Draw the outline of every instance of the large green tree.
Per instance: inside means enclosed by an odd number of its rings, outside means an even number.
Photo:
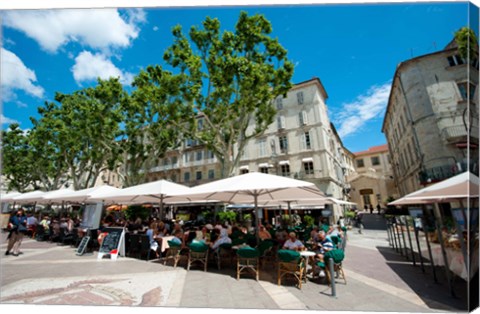
[[[2,173],[8,183],[7,189],[17,191],[22,193],[26,192],[30,189],[38,189],[37,180],[38,178],[34,170],[35,166],[34,160],[38,157],[33,154],[33,152],[29,142],[29,135],[22,130],[17,123],[15,123],[10,125],[8,129],[2,131]]]
[[[74,190],[93,187],[101,171],[108,169],[115,170],[122,156],[118,139],[121,133],[120,126],[122,119],[121,101],[126,94],[118,79],[113,78],[108,80],[98,80],[98,84],[94,87],[85,88],[70,94],[56,93],[55,102],[47,102],[44,107],[39,108],[40,120],[32,119],[35,129],[45,131],[49,142],[56,148],[52,151],[56,158],[60,158],[67,168],[68,177],[73,181]]]
[[[148,90],[147,96],[169,94],[163,106],[167,106],[168,120],[187,136],[200,141],[216,156],[222,167],[222,177],[230,176],[238,163],[248,140],[260,135],[273,121],[276,111],[272,104],[272,100],[279,95],[285,95],[291,87],[290,81],[293,74],[293,64],[287,60],[287,52],[276,38],[271,38],[272,28],[271,23],[262,15],[249,16],[242,11],[235,27],[235,31],[221,31],[219,19],[206,18],[202,28],[191,26],[188,39],[179,25],[173,28],[174,43],[165,51],[164,60],[174,69],[170,72],[157,65],[148,67],[142,75],[144,84],[139,89]]]
[[[121,144],[124,152],[123,168],[125,176],[124,179],[124,186],[130,186],[144,183],[149,170],[157,164],[158,160],[164,156],[166,151],[178,145],[179,129],[169,122],[174,118],[169,115],[167,103],[178,90],[178,86],[173,78],[163,73],[154,73],[155,69],[149,66],[146,70],[142,70],[135,78],[133,84],[136,88],[132,93],[123,103],[123,110],[125,122]],[[157,74],[164,76],[157,78]],[[158,84],[163,87],[159,88]]]

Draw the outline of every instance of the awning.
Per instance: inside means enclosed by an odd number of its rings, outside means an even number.
[[[303,163],[312,162],[313,162],[313,158],[311,157],[307,157],[309,158],[303,158],[302,161]]]
[[[289,165],[289,160],[283,160],[285,161],[281,161],[280,160],[279,165]]]
[[[240,166],[239,169],[240,170],[248,170],[249,168],[249,166],[247,165],[242,165],[244,166]]]
[[[273,165],[271,164],[265,163],[261,163],[257,166],[260,168],[273,168]]]

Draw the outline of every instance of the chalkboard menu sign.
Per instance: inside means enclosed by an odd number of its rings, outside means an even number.
[[[106,228],[101,231],[107,234],[103,239],[101,246],[99,250],[98,259],[104,258],[103,256],[108,254],[112,259],[116,259],[119,254],[124,255],[124,235],[125,231],[124,228],[115,228]]]
[[[83,255],[87,247],[88,243],[90,239],[90,237],[88,236],[84,236],[81,241],[77,249],[76,255],[80,255],[79,256]]]

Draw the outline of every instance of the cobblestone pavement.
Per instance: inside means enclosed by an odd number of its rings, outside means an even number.
[[[290,282],[277,286],[275,266],[267,264],[262,270],[258,283],[253,277],[243,276],[240,280],[236,280],[234,265],[227,266],[219,270],[210,264],[207,273],[197,267],[186,272],[184,260],[177,268],[154,261],[147,261],[123,257],[114,262],[107,259],[97,260],[96,253],[77,256],[71,247],[25,239],[21,249],[24,253],[19,256],[4,256],[6,234],[2,234],[2,254],[0,262],[1,278],[0,303],[5,304],[87,305],[190,308],[269,309],[348,311],[417,312],[456,312],[465,310],[466,300],[450,298],[446,285],[434,284],[431,275],[423,273],[389,248],[385,232],[380,230],[364,230],[363,235],[351,230],[349,235],[344,266],[348,283],[337,280],[337,297],[331,297],[331,290],[325,282],[310,279],[299,289]]]

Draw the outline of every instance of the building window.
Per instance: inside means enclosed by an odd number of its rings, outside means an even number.
[[[259,167],[260,172],[263,173],[268,174],[268,167],[264,166],[263,167]]]
[[[462,58],[458,55],[454,55],[447,57],[448,62],[450,66],[454,66],[464,64],[465,62],[463,58]]]
[[[287,153],[288,151],[288,141],[287,136],[280,136],[279,138],[280,148],[280,152],[283,153]]]
[[[469,99],[473,99],[474,97],[476,86],[475,84],[464,82],[460,82],[462,83],[457,83],[457,84],[462,100],[468,100],[468,96],[469,94]]]
[[[308,117],[306,111],[301,111],[301,113],[300,111],[298,115],[299,117],[299,124],[300,126],[307,125],[308,123]]]
[[[258,147],[259,157],[263,157],[267,155],[266,139],[262,139],[258,141]]]
[[[198,161],[202,160],[203,156],[203,151],[197,151],[196,154],[196,161]]]
[[[200,131],[203,129],[204,121],[204,119],[198,119],[197,122],[197,130]]]
[[[289,176],[290,174],[290,168],[289,164],[285,164],[281,165],[281,175],[284,176]]]
[[[378,156],[374,156],[376,157],[371,157],[371,161],[373,166],[377,166],[380,165],[380,160]]]
[[[310,162],[305,162],[303,163],[305,174],[314,174],[313,161],[308,161]]]
[[[301,140],[302,149],[312,149],[312,143],[310,139],[310,132],[308,131],[302,134],[302,142]]]
[[[364,160],[362,159],[357,159],[356,162],[358,168],[362,168],[366,165],[364,165]]]
[[[186,147],[191,147],[193,144],[193,140],[191,139],[186,139],[185,144]]]
[[[189,182],[190,180],[190,172],[185,172],[184,175],[184,182]]]
[[[283,106],[282,97],[278,97],[276,100],[276,104],[277,110],[282,110],[283,108]]]
[[[172,165],[176,165],[178,161],[178,160],[177,156],[173,156],[172,159]]]
[[[196,174],[196,179],[197,181],[202,180],[202,171],[197,171]]]
[[[299,92],[295,95],[297,95],[297,101],[299,105],[303,104],[304,101],[303,92]]]
[[[286,126],[285,122],[285,118],[284,116],[280,116],[278,117],[277,118],[277,123],[278,129],[284,129]]]
[[[215,171],[213,169],[209,169],[211,170],[208,170],[208,179],[214,179],[215,177]]]

